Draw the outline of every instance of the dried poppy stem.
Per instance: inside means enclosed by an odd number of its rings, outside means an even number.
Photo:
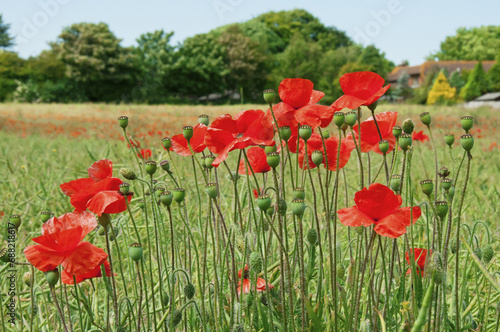
[[[57,299],[57,295],[56,295],[54,286],[49,286],[56,306],[58,310],[60,317],[62,321],[63,325],[65,331],[68,332],[63,312],[62,312],[61,308]]]

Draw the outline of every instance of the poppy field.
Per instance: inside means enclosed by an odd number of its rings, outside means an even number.
[[[344,95],[330,105],[320,105],[324,93],[314,90],[313,82],[303,79],[284,79],[277,90],[264,90],[262,105],[204,106],[154,106],[87,104],[71,105],[0,104],[0,162],[2,170],[0,212],[2,239],[0,246],[0,323],[2,331],[484,331],[498,331],[500,324],[499,224],[498,219],[500,167],[498,137],[499,115],[491,108],[466,109],[459,106],[425,106],[385,104],[378,101],[389,89],[379,75],[369,72],[346,73],[340,81]]]

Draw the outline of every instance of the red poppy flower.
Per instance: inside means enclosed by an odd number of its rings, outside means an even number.
[[[333,136],[325,139],[326,153],[328,161],[328,169],[336,172],[339,141],[338,137]],[[326,169],[326,162],[323,143],[320,135],[314,132],[311,137],[307,142],[307,147],[309,166],[312,170],[316,167],[311,158],[313,152],[317,150],[321,151],[323,154],[323,163]],[[346,165],[349,160],[352,151],[355,147],[353,141],[349,139],[342,139],[341,144],[339,167],[340,170]],[[305,153],[305,144],[302,139],[300,142],[299,155],[299,167],[303,169],[308,165],[304,163]]]
[[[269,119],[265,117],[265,113],[261,110],[246,110],[236,114],[233,118],[228,114],[220,116],[214,120],[208,129],[205,140],[206,144],[210,151],[218,155],[212,164],[215,168],[227,158],[229,152],[238,149],[243,149],[249,146],[256,145],[271,145],[274,143],[273,139],[274,135],[272,123]]]
[[[137,154],[139,158],[145,159],[149,159],[152,155],[152,151],[149,149],[141,149],[139,153]]]
[[[237,290],[238,293],[241,294],[241,290],[242,282],[243,282],[243,294],[249,293],[251,290],[251,282],[249,278],[248,273],[249,268],[248,265],[245,265],[245,269],[244,273],[242,269],[239,270],[238,275],[241,280],[242,276],[243,273],[243,281],[239,282]],[[271,284],[267,284],[265,280],[262,278],[257,278],[256,287],[257,285],[257,292],[261,292],[266,290],[266,284],[268,290],[272,289],[275,287]]]
[[[93,269],[84,274],[78,275],[75,276],[76,284],[78,284],[88,279],[102,277],[101,265],[98,265]],[[74,284],[73,275],[69,274],[66,270],[63,270],[61,274],[61,282],[65,284],[72,285]],[[103,263],[105,267],[106,274],[109,278],[111,275],[111,270],[110,265],[107,259]]]
[[[260,187],[259,189],[253,188],[253,192],[254,198],[255,198],[257,199],[260,194]]]
[[[46,223],[42,229],[42,235],[32,239],[37,245],[28,246],[24,250],[25,257],[34,267],[43,272],[53,270],[60,265],[71,275],[79,275],[84,274],[104,263],[108,255],[101,249],[83,240],[86,235],[97,226],[97,222],[94,216],[90,212],[75,212],[64,215],[58,218],[53,218]]]
[[[246,152],[250,166],[247,166],[245,160],[243,159],[240,161],[239,170],[238,169],[239,174],[247,174],[247,169],[250,176],[252,173],[265,173],[270,171],[271,169],[267,162],[267,156],[263,148],[259,147],[250,147]]]
[[[410,249],[413,253],[416,265],[416,269],[421,275],[422,276],[424,275],[425,267],[427,256],[431,254],[431,250],[416,248]],[[410,257],[409,252],[405,252],[405,258],[408,264],[410,264]],[[411,268],[409,268],[406,274],[410,274],[411,272]]]
[[[420,207],[416,206],[412,208],[408,207],[401,208],[402,200],[401,196],[396,194],[389,188],[381,184],[375,183],[368,188],[364,188],[356,193],[354,200],[356,205],[352,207],[341,209],[337,212],[341,223],[346,226],[356,227],[361,226],[367,227],[375,223],[374,229],[379,235],[392,238],[396,238],[406,233],[406,227],[411,225],[420,217],[421,213]]]
[[[205,137],[207,132],[207,126],[201,124],[197,124],[193,129],[193,136],[190,141],[191,146],[195,154],[203,151],[206,147],[205,141]],[[187,140],[184,138],[183,134],[174,135],[171,139],[172,143],[171,150],[182,156],[192,156],[191,152],[189,148]]]
[[[430,139],[429,138],[429,137],[422,132],[424,131],[420,131],[418,132],[414,131],[412,136],[412,140],[414,141],[418,141],[423,143],[424,142]]]
[[[339,80],[344,94],[331,105],[333,108],[340,109],[348,108],[349,109],[356,109],[363,105],[367,106],[377,101],[390,88],[390,84],[384,87],[383,86],[385,80],[378,74],[366,71],[364,72],[357,72],[344,74]]]
[[[382,153],[379,148],[379,141],[381,140],[373,117],[371,117],[361,123],[361,152],[368,152],[373,151],[381,155]],[[398,114],[397,112],[383,112],[375,115],[380,132],[383,140],[387,140],[389,143],[389,148],[388,152],[391,152],[394,148],[396,143],[396,139],[392,133],[392,129],[396,123]],[[355,140],[358,140],[358,124],[353,127]],[[348,138],[352,138],[351,132],[346,137]]]

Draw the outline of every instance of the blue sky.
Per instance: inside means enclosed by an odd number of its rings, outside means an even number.
[[[3,16],[4,22],[11,24],[11,33],[16,36],[17,45],[14,49],[24,58],[39,54],[41,50],[48,48],[48,42],[54,41],[63,28],[77,22],[106,22],[117,37],[124,39],[122,45],[127,46],[134,45],[137,37],[143,33],[161,29],[174,32],[173,41],[175,45],[190,36],[208,31],[216,27],[231,23],[245,21],[268,11],[290,10],[297,8],[305,9],[317,17],[327,26],[334,26],[344,31],[355,41],[365,45],[373,44],[384,52],[388,58],[397,64],[406,59],[414,66],[423,62],[426,56],[439,49],[440,42],[448,35],[453,35],[458,27],[469,27],[500,24],[500,0],[478,0],[474,1],[454,0],[320,0],[316,1],[282,0],[187,0],[181,1],[161,0],[0,0],[0,12]]]

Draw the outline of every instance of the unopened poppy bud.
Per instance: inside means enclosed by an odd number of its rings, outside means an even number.
[[[250,265],[251,271],[257,274],[261,272],[262,270],[263,265],[262,258],[259,252],[252,252],[250,255]]]
[[[205,167],[209,168],[207,169],[211,169],[213,168],[212,164],[216,158],[214,157],[216,156],[211,155],[207,155],[204,160],[205,164]]]
[[[210,183],[205,186],[205,188],[207,193],[209,197],[213,199],[217,198],[218,194],[218,188],[216,183]]]
[[[271,146],[265,146],[264,149],[265,153],[268,154],[272,152],[276,152],[277,150],[277,146],[275,145]]]
[[[325,130],[322,131],[321,134],[324,139],[328,139],[330,136],[330,135],[329,131],[325,129]]]
[[[302,217],[304,213],[306,207],[303,199],[294,199],[293,201],[292,199],[291,207],[294,214],[295,215],[299,217]]]
[[[441,182],[441,186],[443,189],[447,191],[451,188],[452,184],[452,180],[448,178],[443,178]]]
[[[298,187],[293,189],[293,198],[296,199],[305,199],[305,189],[302,187]]]
[[[53,287],[54,286],[58,283],[60,275],[58,270],[57,268],[53,270],[46,272],[45,276],[48,284]]]
[[[126,195],[130,190],[130,185],[127,183],[121,183],[119,186],[119,191],[124,195]]]
[[[380,140],[379,143],[379,148],[382,153],[385,154],[388,152],[390,146],[388,141],[386,140]]]
[[[481,259],[482,261],[482,251],[480,247],[476,247],[474,250],[474,252],[480,261]]]
[[[396,139],[400,138],[399,137],[402,133],[402,128],[399,126],[394,126],[392,130],[392,132]]]
[[[345,272],[345,266],[344,268],[343,264],[339,264],[339,266],[337,268],[337,278],[342,279],[344,278],[345,274],[346,270]]]
[[[450,243],[450,251],[454,254],[458,253],[457,252],[457,242],[455,238],[453,238]],[[460,249],[461,244],[462,243],[458,242],[458,249]]]
[[[192,299],[194,297],[196,289],[194,285],[192,283],[188,282],[183,288],[184,294],[188,300]]]
[[[445,143],[449,146],[451,147],[453,145],[454,141],[454,135],[452,134],[446,134],[445,137]]]
[[[154,161],[149,160],[151,161],[146,161],[145,165],[145,169],[148,174],[150,175],[154,175],[157,169],[157,163]]]
[[[278,201],[278,212],[281,216],[285,216],[287,211],[287,205],[286,201],[282,198],[281,197]]]
[[[299,127],[299,137],[306,141],[311,137],[312,133],[312,127],[308,125],[303,125]]]
[[[199,123],[204,125],[207,126],[209,125],[209,116],[206,114],[202,114],[198,117],[198,121]]]
[[[494,252],[492,246],[489,244],[487,244],[482,247],[483,259],[483,261],[487,264],[491,261],[494,255]]]
[[[369,110],[372,110],[370,111],[374,112],[378,105],[378,101],[375,101],[375,102],[367,106]]]
[[[273,89],[267,89],[263,91],[263,97],[265,101],[268,105],[272,105],[275,99],[275,93]]]
[[[474,144],[474,140],[472,135],[469,134],[465,134],[460,137],[460,142],[462,146],[465,151],[469,151],[473,148]]]
[[[271,218],[273,216],[276,210],[275,206],[273,205],[272,205],[266,210],[267,216],[268,214]],[[269,230],[268,229],[268,226],[266,223],[265,226],[267,226],[267,228],[265,227],[266,228],[265,231]]]
[[[170,206],[172,202],[173,198],[173,196],[171,192],[169,191],[163,191],[160,195],[160,202],[166,206]]]
[[[420,119],[423,124],[429,126],[431,122],[431,117],[429,113],[430,112],[425,112],[420,114]]]
[[[290,138],[292,133],[291,132],[291,128],[288,126],[283,126],[279,128],[279,133],[281,137],[282,140],[288,141]]]
[[[40,214],[40,219],[42,222],[43,223],[47,222],[48,220],[54,216],[54,213],[49,211],[42,211]]]
[[[439,172],[440,176],[446,178],[450,173],[449,169],[446,167],[441,167]]]
[[[445,193],[447,197],[450,201],[454,199],[453,198],[455,193],[455,188],[454,186],[450,186],[452,187]]]
[[[436,211],[439,218],[444,218],[448,212],[448,203],[445,201],[437,201],[435,207],[436,207]]]
[[[17,214],[13,214],[15,215],[11,215],[9,219],[9,223],[12,224],[7,226],[10,228],[15,227],[13,228],[18,229],[20,227],[21,223],[21,216]]]
[[[169,314],[167,318],[168,323],[169,322],[172,322],[173,327],[177,326],[181,321],[182,319],[182,311],[176,310],[174,310],[174,312]]]
[[[271,204],[271,200],[270,195],[266,195],[268,194],[264,195],[259,195],[257,199],[257,205],[261,210],[265,212],[270,208]]]
[[[136,174],[130,169],[126,168],[122,168],[120,169],[120,173],[125,179],[129,180],[133,180],[137,179]]]
[[[189,142],[193,136],[194,133],[193,128],[192,126],[184,126],[182,129],[184,138]]]
[[[394,174],[391,178],[390,182],[390,186],[393,191],[398,192],[401,187],[401,175],[397,174]]]
[[[185,190],[182,188],[175,188],[177,189],[173,189],[173,196],[174,200],[178,203],[180,203],[184,200],[185,196]]]
[[[446,277],[446,275],[441,266],[437,265],[436,266],[432,272],[432,276],[434,283],[439,285],[443,283]]]
[[[318,243],[318,233],[315,228],[310,228],[307,233],[306,237],[308,242],[311,246],[316,246]]]
[[[169,150],[171,148],[172,142],[171,138],[170,137],[166,137],[162,139],[162,144],[165,149]]]
[[[272,152],[267,154],[267,162],[270,167],[275,168],[279,165],[280,160],[280,156],[278,152]]]
[[[25,284],[29,287],[33,286],[32,285],[32,276],[31,272],[25,272],[23,275],[23,280]]]
[[[432,194],[433,190],[433,181],[431,180],[424,180],[420,182],[421,188],[425,195],[426,194],[428,196]]]
[[[351,127],[353,127],[356,123],[357,119],[357,115],[355,111],[349,111],[351,112],[347,112],[345,116],[345,122]]]
[[[120,127],[124,129],[127,128],[128,124],[128,117],[126,116],[121,116],[118,118],[118,122],[120,126]]]
[[[405,134],[401,134],[398,141],[400,146],[403,151],[406,151],[411,147],[412,143],[412,137],[410,134],[404,133]]]
[[[316,150],[312,152],[311,158],[314,164],[314,165],[319,166],[323,161],[323,154],[320,150]]]
[[[168,160],[165,160],[161,161],[159,165],[160,165],[160,166],[164,171],[169,172],[170,168],[170,164]]]
[[[108,213],[103,213],[102,215],[97,217],[98,221],[98,222],[103,228],[107,228],[109,225],[111,221],[110,216]]]
[[[170,299],[169,295],[165,292],[163,292],[161,296],[161,298],[162,304],[166,307],[170,303]]]
[[[464,130],[465,130],[467,134],[468,132],[472,127],[473,125],[473,117],[471,116],[465,116],[461,117],[461,125]]]
[[[1,250],[0,248],[0,261],[5,262],[5,263],[10,262],[10,259],[8,255],[8,250],[6,248],[2,248]]]
[[[412,119],[408,118],[403,122],[402,127],[403,132],[407,134],[412,134],[414,129],[414,123]]]
[[[141,244],[139,243],[133,243],[129,246],[129,250],[128,248],[130,258],[134,261],[137,262],[141,260],[143,256],[143,249]]]
[[[334,115],[333,120],[335,124],[336,125],[338,126],[336,127],[340,127],[344,124],[345,120],[345,114],[342,112],[338,112],[334,113]]]

